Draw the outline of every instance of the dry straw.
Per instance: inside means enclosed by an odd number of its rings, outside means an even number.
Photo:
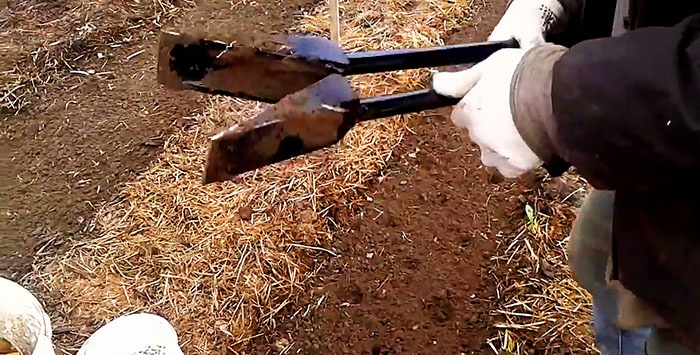
[[[235,99],[212,98],[193,128],[185,129],[167,138],[164,154],[152,167],[124,189],[118,200],[104,207],[93,224],[98,237],[91,241],[72,245],[70,250],[52,259],[43,255],[30,278],[50,291],[46,294],[61,348],[72,352],[99,326],[120,315],[139,310],[163,314],[178,328],[186,354],[213,354],[243,351],[254,337],[275,324],[275,315],[293,302],[314,271],[308,259],[318,254],[336,254],[326,247],[344,226],[334,217],[379,175],[405,131],[404,118],[394,118],[357,126],[338,146],[249,174],[236,182],[203,187],[199,183],[210,132],[259,113],[264,106]],[[157,26],[183,10],[166,1],[48,2],[22,0],[14,2],[14,15],[0,18],[0,111],[19,112],[39,90],[74,69],[86,46],[94,49],[102,45],[119,46],[135,36],[146,36],[148,24]],[[525,344],[547,345],[554,354],[566,343],[578,353],[593,353],[587,321],[590,310],[587,296],[569,277],[563,245],[573,213],[563,206],[532,201],[537,210],[551,209],[521,234],[504,239],[494,266],[512,266],[512,271],[497,279],[499,302],[493,313],[498,319],[493,348],[533,354]],[[440,45],[443,34],[466,23],[470,16],[472,1],[341,1],[342,46],[352,51]],[[422,70],[352,78],[363,97],[410,90],[427,84],[428,74]],[[328,5],[323,1],[313,12],[298,19],[296,31],[328,35]],[[62,11],[61,19],[42,20],[41,11]],[[11,22],[23,23],[21,37]],[[555,271],[552,277],[542,273],[543,266]],[[59,31],[42,31],[48,24]]]
[[[338,235],[342,224],[334,218],[335,211],[346,208],[382,171],[404,132],[404,117],[368,123],[356,128],[336,147],[250,173],[235,182],[204,186],[200,182],[210,133],[227,125],[251,117],[263,109],[263,105],[235,99],[212,98],[204,113],[194,119],[197,124],[172,135],[166,140],[163,155],[153,166],[125,188],[117,201],[105,207],[95,221],[96,239],[75,245],[54,260],[45,260],[36,273],[57,302],[52,316],[61,330],[60,344],[68,351],[75,350],[96,327],[117,316],[135,311],[150,311],[165,315],[178,330],[186,354],[241,353],[265,328],[275,326],[275,315],[294,302],[312,272],[308,258],[320,253],[335,253],[323,247]],[[416,47],[442,44],[440,38],[449,30],[467,20],[470,1],[428,1],[341,2],[342,42],[344,49],[365,50]],[[408,71],[352,79],[362,96],[409,90],[427,84],[428,71]],[[315,10],[299,19],[295,31],[328,35],[328,7],[324,2]]]
[[[56,1],[15,0],[6,8],[0,4],[0,113],[17,114],[25,108],[36,95],[44,91],[48,85],[59,82],[70,75],[80,75],[79,62],[86,59],[86,53],[93,51],[98,52],[105,47],[115,48],[147,35],[151,29],[170,19],[192,4],[190,0],[178,1],[181,6],[173,6],[174,0],[132,1],[125,0],[99,1],[76,0]]]
[[[524,216],[525,223],[518,233],[501,239],[494,259],[493,270],[496,280],[498,301],[491,313],[500,320],[494,325],[498,332],[490,342],[495,352],[515,354],[535,354],[544,349],[544,354],[597,354],[591,331],[591,296],[575,282],[569,269],[567,250],[568,234],[577,211],[578,204],[585,191],[585,182],[578,176],[566,174],[559,183],[574,187],[573,191],[564,195],[552,196],[547,190],[546,184],[536,189],[530,194]]]

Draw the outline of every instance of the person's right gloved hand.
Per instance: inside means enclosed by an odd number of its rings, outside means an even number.
[[[559,29],[565,27],[568,21],[569,13],[574,10],[570,8],[565,8],[559,0],[512,0],[505,13],[496,26],[488,38],[489,41],[497,41],[513,39],[517,40],[521,48],[528,49],[545,43],[545,35],[554,29]],[[574,7],[579,5],[577,0],[560,0],[570,2]]]
[[[516,48],[501,49],[483,61],[468,69],[456,72],[438,72],[433,75],[431,87],[440,95],[461,99],[452,111],[451,120],[456,126],[467,130],[471,141],[480,147],[482,163],[486,166],[495,167],[505,178],[515,178],[544,164],[555,161],[556,155],[547,134],[544,123],[552,115],[551,94],[553,64],[567,51],[565,47],[548,44],[544,44],[530,49]]]

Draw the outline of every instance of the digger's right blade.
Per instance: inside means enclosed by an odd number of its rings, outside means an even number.
[[[330,75],[309,87],[287,96],[255,117],[224,130],[212,138],[203,178],[204,184],[219,182],[231,179],[237,175],[330,146],[338,142],[355,124],[358,116],[359,101],[347,79],[339,75]]]
[[[302,89],[333,73],[337,73],[348,61],[343,52],[333,43],[323,38],[308,36],[278,36],[254,45],[208,39],[196,34],[183,34],[172,32],[162,32],[159,45],[158,62],[158,82],[171,89],[180,90],[194,90],[207,93],[225,95],[265,102],[274,103],[286,96]]]

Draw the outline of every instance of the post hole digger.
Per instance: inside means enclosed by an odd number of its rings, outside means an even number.
[[[454,105],[460,100],[439,95],[431,89],[369,98],[359,98],[346,77],[352,75],[473,63],[483,60],[499,49],[518,46],[514,40],[426,48],[345,53],[334,43],[322,37],[308,36],[276,36],[263,43],[245,44],[209,39],[199,35],[163,32],[160,40],[158,64],[158,81],[172,90],[193,90],[205,93],[224,95],[270,103],[274,103],[257,116],[227,129],[212,137],[203,178],[204,184],[229,180],[236,175],[328,147],[340,141],[350,129],[359,122]]]

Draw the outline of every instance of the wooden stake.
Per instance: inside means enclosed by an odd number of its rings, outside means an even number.
[[[339,11],[339,0],[328,0],[330,7],[330,28],[331,40],[340,45],[340,34]]]

